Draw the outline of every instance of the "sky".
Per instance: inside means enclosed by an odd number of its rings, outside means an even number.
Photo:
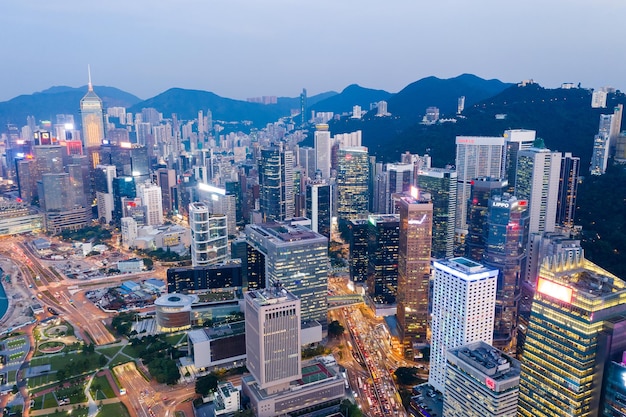
[[[91,68],[93,84],[113,86],[147,99],[173,87],[211,91],[221,96],[238,99],[265,95],[296,97],[304,87],[312,95],[331,90],[340,91],[350,84],[396,92],[413,82],[428,76],[448,78],[469,72],[485,79],[496,78],[509,83],[531,78],[545,87],[558,87],[563,82],[572,82],[590,88],[605,86],[626,90],[626,48],[623,27],[626,5],[624,0],[527,0],[520,2],[497,0],[376,0],[178,0],[174,1],[118,0],[95,1],[75,0],[3,0],[0,4],[0,101],[59,85],[86,86],[88,63]]]

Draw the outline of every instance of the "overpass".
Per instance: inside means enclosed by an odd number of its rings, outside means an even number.
[[[364,303],[364,299],[362,295],[354,294],[350,294],[346,295],[337,295],[327,296],[327,302],[329,310],[340,308],[352,305],[356,305]]]

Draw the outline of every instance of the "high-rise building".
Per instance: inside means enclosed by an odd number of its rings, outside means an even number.
[[[554,231],[556,223],[556,218],[559,184],[559,178],[561,167],[561,153],[551,151],[545,148],[542,140],[538,139],[533,147],[518,153],[515,194],[518,199],[528,201],[530,218],[529,233],[534,233],[548,231]]]
[[[245,294],[245,312],[247,368],[257,382],[260,389],[266,390],[270,393],[280,392],[288,388],[290,382],[302,378],[300,346],[301,306],[302,300],[276,283],[268,289],[256,291],[251,291]]]
[[[191,251],[192,267],[217,264],[224,262],[228,259],[228,247],[227,220],[225,215],[219,214],[211,214],[207,205],[202,202],[194,202],[189,205],[189,221],[192,238]]]
[[[267,149],[262,149],[259,164],[260,208],[263,221],[282,221],[293,218],[295,213],[294,190],[294,164],[292,151],[283,150],[281,146]]]
[[[494,346],[508,352],[515,352],[516,346],[519,302],[521,298],[521,278],[526,262],[526,251],[528,240],[529,217],[526,202],[508,194],[501,196],[494,196],[489,199],[486,223],[485,246],[482,263],[487,267],[498,269],[498,276],[493,341]]]
[[[266,284],[264,288],[269,288],[272,284],[279,283],[301,300],[302,320],[315,320],[319,322],[325,327],[327,322],[328,258],[328,239],[321,235],[303,226],[293,225],[286,223],[268,223],[264,224],[246,225],[247,243],[264,256]]]
[[[350,274],[351,280],[356,283],[361,283],[366,282],[368,270],[368,219],[352,219],[347,223],[349,238],[349,252]]]
[[[426,343],[427,339],[429,308],[430,258],[433,239],[433,203],[425,198],[420,198],[415,187],[412,187],[412,194],[401,197],[398,202],[400,221],[398,256],[397,314],[400,333],[400,337],[406,348],[411,348],[413,343]]]
[[[310,147],[299,147],[298,152],[298,165],[304,169],[306,177],[312,180],[315,179],[316,173],[316,168],[315,149]]]
[[[311,220],[311,226],[312,230],[324,236],[330,240],[331,224],[332,198],[331,187],[328,183],[321,181],[316,181],[306,184],[306,212],[305,216]]]
[[[545,259],[540,269],[523,351],[518,408],[518,416],[530,417],[600,416],[604,374],[609,361],[622,357],[626,340],[626,282],[585,259],[581,248],[572,257],[565,253]]]
[[[465,258],[453,258],[448,260],[435,261],[433,265],[435,269],[433,291],[431,335],[430,369],[428,383],[445,395],[446,365],[447,354],[448,350],[481,340],[488,344],[492,343],[497,279],[498,271],[489,268]]]
[[[433,207],[432,230],[432,247],[431,257],[438,259],[449,258],[453,256],[457,197],[457,176],[456,171],[448,169],[436,168],[427,168],[419,170],[416,183],[421,192],[426,192],[430,194]]]
[[[136,185],[133,177],[125,176],[123,177],[116,177],[112,179],[113,193],[113,202],[114,206],[113,215],[113,219],[118,223],[123,216],[124,218],[121,198],[136,198]]]
[[[176,170],[164,168],[159,168],[156,172],[156,182],[159,187],[161,187],[161,192],[163,204],[163,209],[164,213],[168,213],[173,212],[176,208],[176,192],[175,194],[176,186]]]
[[[458,183],[457,194],[456,233],[462,235],[467,234],[467,202],[470,196],[471,186],[471,182],[477,178],[482,177],[503,178],[505,174],[505,158],[506,154],[505,141],[505,137],[470,137],[460,136],[456,138],[456,159],[457,179]]]
[[[495,196],[502,195],[508,187],[508,181],[484,177],[472,181],[467,215],[468,233],[465,240],[466,248],[466,256],[476,262],[482,262],[486,239],[486,224],[489,205],[489,200]]]
[[[314,134],[314,141],[316,160],[316,170],[320,171],[323,179],[330,179],[331,159],[331,137],[328,124],[316,124],[316,130]]]
[[[369,223],[368,238],[368,260],[369,258],[367,285],[369,295],[376,304],[394,304],[396,301],[398,282],[398,249],[400,234],[400,216],[396,214],[388,215],[370,215],[368,219]]]
[[[146,146],[125,142],[115,145],[104,145],[100,147],[100,158],[101,164],[116,166],[117,176],[133,176],[137,184],[150,180],[150,165],[149,158]]]
[[[557,207],[556,222],[559,225],[572,228],[574,226],[576,207],[577,192],[579,180],[580,158],[572,156],[572,153],[562,153],[561,162]]]
[[[443,416],[450,417],[516,417],[517,403],[519,392],[520,362],[482,341],[478,341],[461,347],[449,350],[447,356],[447,374],[443,410]]]
[[[161,188],[155,184],[145,182],[147,183],[141,183],[137,185],[137,197],[141,198],[141,203],[145,211],[145,225],[155,225],[157,226],[163,224],[163,210]]]
[[[225,263],[192,267],[169,268],[167,271],[167,293],[191,293],[208,290],[230,288],[242,287],[242,264],[238,261],[231,261]]]
[[[83,139],[83,144],[85,149],[101,147],[100,146],[105,136],[103,121],[103,110],[102,101],[95,93],[91,81],[91,76],[89,73],[88,92],[80,101],[80,108],[82,121]],[[97,165],[98,161],[94,161],[94,166]]]
[[[394,205],[392,197],[393,194],[397,194],[408,193],[414,184],[413,171],[413,164],[408,164],[395,163],[395,164],[386,164],[386,179],[385,202],[386,209],[384,213],[391,214],[389,213],[394,213]]]
[[[515,186],[515,177],[517,165],[517,156],[519,151],[531,148],[536,138],[536,131],[523,129],[512,129],[504,132],[506,152],[505,173],[505,178],[508,182],[509,187],[506,191],[513,193]]]
[[[130,217],[123,217],[120,221],[121,226],[122,244],[127,249],[133,246],[134,242],[137,237],[138,233],[138,227],[137,223],[134,218]]]
[[[337,215],[340,222],[356,218],[362,216],[368,212],[369,200],[369,165],[367,148],[363,147],[352,147],[338,150],[337,187]]]

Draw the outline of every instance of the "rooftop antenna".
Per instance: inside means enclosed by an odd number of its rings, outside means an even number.
[[[92,81],[91,80],[90,66],[88,63],[88,91],[93,91]]]

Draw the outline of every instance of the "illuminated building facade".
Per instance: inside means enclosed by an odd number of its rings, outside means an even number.
[[[417,186],[421,192],[426,192],[430,194],[433,207],[432,232],[433,237],[432,241],[431,256],[436,259],[449,258],[453,256],[454,244],[454,235],[456,214],[457,192],[457,173],[453,170],[438,168],[427,168],[419,171],[417,178]]]
[[[583,251],[579,250],[572,253],[561,253],[545,259],[540,269],[523,352],[518,409],[518,416],[529,417],[597,416],[601,407],[601,396],[605,368],[609,361],[622,356],[626,342],[626,283],[584,258]]]
[[[202,202],[194,202],[189,205],[189,221],[192,239],[191,251],[192,267],[217,264],[224,262],[228,259],[228,243],[227,220],[226,216],[221,214],[211,214],[207,205]]]
[[[411,348],[413,343],[427,343],[427,336],[429,312],[429,302],[430,265],[431,247],[433,240],[433,203],[427,199],[418,197],[417,189],[412,187],[413,196],[405,195],[398,200],[400,221],[399,228],[397,301],[398,299],[397,315],[401,339],[407,348]]]
[[[498,270],[491,269],[465,258],[452,258],[452,259],[434,262],[434,278],[432,310],[430,367],[428,383],[445,395],[446,365],[448,350],[479,341],[483,341],[488,344],[492,343],[497,280]]]
[[[242,276],[241,272],[242,266],[240,262],[226,262],[228,263],[193,267],[169,268],[167,271],[167,289],[168,293],[193,293],[199,291],[214,289],[238,287],[242,287]]]
[[[311,228],[316,232],[321,234],[330,239],[331,225],[332,196],[330,184],[323,182],[316,181],[306,185],[306,213],[305,217],[311,219]]]
[[[368,219],[368,260],[369,258],[367,286],[369,295],[376,304],[394,304],[396,301],[398,282],[398,249],[400,234],[400,215],[370,215]]]
[[[275,147],[261,150],[261,156],[259,162],[260,209],[262,215],[263,221],[282,221],[293,218],[295,214],[294,187],[294,166],[293,153],[282,149],[282,147]]]
[[[114,165],[118,176],[132,176],[135,180],[137,184],[150,180],[150,163],[147,148],[144,146],[127,142],[123,142],[118,144],[110,144],[101,146],[100,151],[100,163],[107,165]]]
[[[125,176],[123,177],[116,177],[112,179],[113,197],[113,204],[114,208],[113,213],[113,219],[118,223],[124,215],[122,202],[122,198],[136,198],[136,187],[134,177]]]
[[[467,220],[468,232],[465,241],[466,256],[476,262],[482,262],[484,249],[485,249],[486,225],[490,199],[503,194],[508,185],[506,180],[495,179],[487,177],[483,177],[472,181],[471,186],[470,199],[468,202]]]
[[[572,228],[575,220],[577,191],[579,181],[580,157],[574,157],[571,153],[563,153],[561,160],[559,187],[557,205],[556,224]]]
[[[369,200],[369,161],[367,148],[363,147],[350,147],[337,150],[338,157],[337,178],[337,215],[341,223],[351,219],[361,217],[368,212]]]
[[[356,283],[362,283],[367,280],[368,266],[368,219],[353,219],[348,222],[349,240],[349,250],[350,276],[352,281]]]
[[[265,270],[265,288],[269,288],[273,283],[279,283],[286,289],[291,292],[301,300],[301,315],[303,321],[316,320],[325,327],[327,322],[328,260],[328,239],[321,235],[303,226],[284,223],[267,223],[247,225],[246,230],[247,242],[254,249],[263,255]]]
[[[521,297],[521,278],[526,260],[526,249],[528,241],[528,227],[529,219],[527,207],[527,202],[505,193],[503,196],[495,196],[489,199],[486,225],[485,248],[482,264],[499,270],[497,286],[493,342],[494,346],[506,351],[515,351],[516,343],[519,305]]]
[[[478,341],[461,347],[449,350],[447,356],[447,365],[446,388],[442,416],[451,417],[516,417],[520,372],[520,362],[482,341]]]
[[[323,179],[330,179],[331,159],[331,136],[328,124],[316,124],[316,130],[314,134],[315,157],[316,163],[316,170],[320,172]],[[309,173],[309,177],[314,178],[314,173]]]
[[[80,100],[80,107],[82,123],[83,136],[82,134],[83,144],[85,149],[92,148],[99,148],[104,138],[103,111],[102,101],[94,92],[90,77],[89,76],[88,90],[87,94]]]

